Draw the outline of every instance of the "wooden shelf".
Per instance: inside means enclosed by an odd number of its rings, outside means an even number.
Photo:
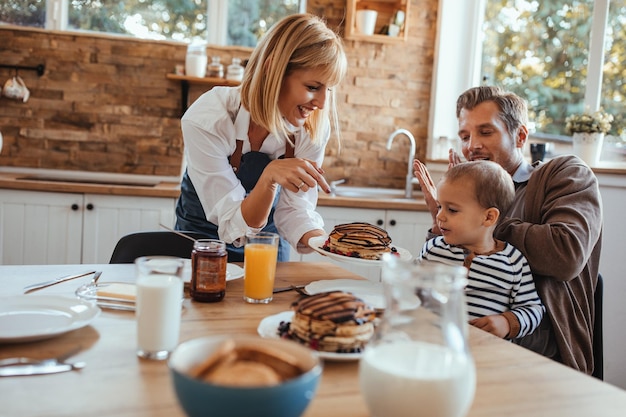
[[[404,42],[407,40],[408,28],[408,17],[410,0],[347,0],[347,4],[346,25],[344,33],[344,38],[348,40],[391,44]],[[367,35],[361,34],[356,31],[356,12],[363,9],[374,10],[378,12],[377,20],[375,30],[373,35]],[[397,11],[403,11],[405,14],[404,24],[398,36],[391,36],[380,33],[383,28],[388,25]]]
[[[201,84],[215,86],[236,86],[241,85],[239,81],[228,80],[224,78],[206,77],[196,77],[188,76],[173,74],[167,74],[166,77],[171,80],[183,81],[192,84]]]
[[[238,81],[228,80],[224,78],[206,77],[196,77],[173,74],[166,74],[166,78],[175,81],[181,81],[181,117],[188,107],[188,101],[189,87],[191,84],[200,85],[207,85],[211,87],[218,86],[239,86],[240,82]]]

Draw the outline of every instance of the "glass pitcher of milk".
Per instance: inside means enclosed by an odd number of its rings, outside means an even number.
[[[383,258],[382,275],[386,304],[382,319],[371,342],[367,346],[359,364],[359,381],[361,391],[372,417],[462,417],[466,415],[473,401],[476,382],[474,361],[469,351],[467,335],[468,329],[464,288],[467,282],[467,269],[430,262],[407,261],[387,253]]]

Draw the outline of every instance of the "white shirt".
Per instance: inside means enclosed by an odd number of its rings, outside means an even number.
[[[239,88],[229,87],[215,87],[195,100],[181,119],[181,123],[185,148],[185,155],[188,173],[200,200],[208,221],[217,225],[220,239],[239,246],[243,243],[242,239],[248,230],[258,230],[247,225],[241,212],[241,204],[246,196],[245,190],[236,176],[228,160],[235,150],[237,138],[243,141],[242,154],[251,150],[248,134],[251,114],[240,105]],[[315,210],[318,194],[317,187],[312,187],[306,192],[293,192],[282,188],[275,210],[274,219],[278,232],[295,248],[302,235],[310,230],[323,228],[323,220]],[[312,160],[321,166],[324,156],[325,147],[330,136],[330,124],[326,123],[326,131],[322,143],[314,144],[309,134],[302,127],[295,130],[295,142],[294,157]],[[285,154],[285,143],[278,137],[270,133],[261,146],[260,152],[267,154],[273,160]]]

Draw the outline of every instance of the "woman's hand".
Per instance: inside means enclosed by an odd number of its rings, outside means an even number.
[[[322,236],[326,236],[327,233],[322,229],[314,229],[305,233],[300,239],[298,243],[298,247],[297,249],[299,253],[309,253],[313,252],[308,243],[311,238],[316,237]]]
[[[330,193],[330,188],[323,175],[324,171],[313,161],[300,158],[273,159],[264,169],[256,185],[242,203],[241,207],[243,218],[250,227],[263,227],[266,223],[270,213],[278,185],[293,192],[306,191],[319,185],[325,192]]]
[[[299,158],[274,159],[264,170],[261,179],[265,178],[273,184],[278,184],[282,187],[294,192],[304,191],[305,192],[312,188],[319,186],[325,193],[330,193],[330,187],[323,176],[324,170],[320,167],[318,167],[316,162],[310,160]]]
[[[419,160],[415,159],[413,163],[414,175],[418,180],[427,206],[433,220],[432,233],[436,234],[440,234],[439,228],[437,225],[436,218],[438,210],[437,195],[437,190],[433,180],[425,165]]]

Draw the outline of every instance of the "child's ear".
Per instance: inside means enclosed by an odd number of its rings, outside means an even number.
[[[495,225],[497,223],[500,213],[498,209],[494,207],[490,207],[492,208],[487,209],[485,213],[485,216],[484,225],[488,227]]]

